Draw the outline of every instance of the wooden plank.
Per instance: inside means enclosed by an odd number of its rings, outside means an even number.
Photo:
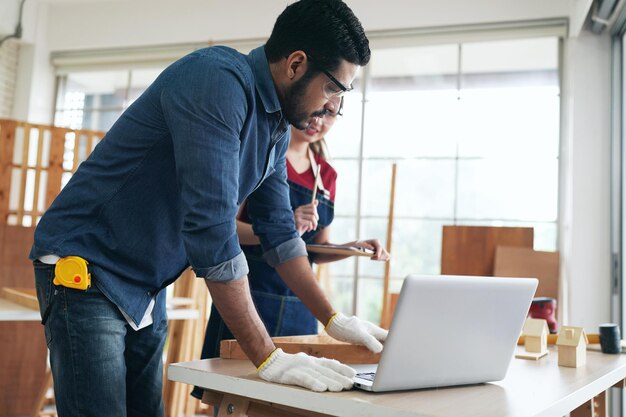
[[[380,326],[387,329],[389,328],[393,314],[393,312],[390,308],[389,290],[390,276],[390,270],[391,262],[387,261],[384,266],[383,287],[383,296],[381,312]],[[391,185],[389,209],[388,214],[388,218],[386,247],[387,251],[391,254],[392,248],[393,222],[394,212],[395,192],[397,164],[393,162],[392,167]]]
[[[206,390],[203,391],[202,402],[205,404],[213,406],[219,405],[223,399],[224,394],[209,390],[204,389]]]
[[[276,337],[272,338],[276,347],[279,347],[288,353],[304,352],[312,356],[321,357],[333,358],[345,363],[358,364],[377,363],[381,355],[372,353],[363,346],[353,345],[338,341],[326,335],[306,335],[300,336]],[[225,359],[248,359],[236,340],[230,339],[228,340],[223,340],[220,345],[220,358]],[[588,339],[590,344],[599,344],[599,334],[587,334]],[[548,337],[548,345],[555,345],[558,335],[551,333]],[[524,336],[519,336],[517,345],[523,345],[525,340]]]
[[[19,226],[23,225],[24,209],[25,201],[26,181],[28,169],[28,155],[30,139],[30,133],[31,127],[28,125],[23,126],[24,132],[22,148],[22,157],[20,169],[21,174],[20,177],[20,182],[18,192],[17,223]]]
[[[8,300],[34,310],[39,310],[39,306],[35,289],[19,288],[10,288],[6,287],[2,289],[2,297]]]
[[[389,301],[388,310],[387,314],[388,316],[385,321],[381,320],[381,327],[386,328],[384,329],[389,329],[390,326],[394,316],[395,310],[399,297],[400,293],[390,293],[389,296]]]
[[[40,181],[42,169],[42,159],[44,136],[44,129],[40,128],[38,131],[37,152],[35,167],[34,192],[33,196],[32,211],[31,210],[32,221],[31,225],[35,225],[37,221],[37,217],[41,214],[38,210],[39,201],[39,197]]]
[[[599,344],[600,342],[599,338],[599,334],[587,334],[587,337],[590,345],[593,344]],[[558,337],[558,334],[549,334],[548,337],[548,344],[551,345],[555,345]],[[520,336],[518,339],[518,345],[523,345],[525,340],[525,336]]]
[[[493,276],[494,268],[495,250],[497,246],[511,246],[533,248],[534,232],[532,228],[518,227],[494,227],[472,226],[444,226],[442,241],[441,274],[449,275]]]
[[[17,124],[15,121],[4,120],[0,120],[0,224],[6,224],[9,212],[9,202],[13,163],[13,157],[15,141],[15,132]]]
[[[75,131],[74,134],[74,140],[73,159],[73,163],[71,171],[73,173],[75,173],[80,163],[79,156],[80,143],[80,139],[82,135],[80,131]]]
[[[311,411],[284,406],[279,404],[257,401],[252,401],[248,407],[248,413],[249,417],[328,417],[328,414],[322,414]]]
[[[250,401],[248,398],[230,394],[225,394],[221,403],[219,412],[217,417],[245,417],[247,414],[248,408]]]
[[[90,134],[87,134],[87,141],[85,155],[85,159],[87,159],[91,153],[93,148],[94,135]]]
[[[536,297],[550,297],[558,300],[559,288],[559,252],[551,252],[535,251],[531,248],[499,246],[496,249],[494,268],[494,275],[501,277],[531,277],[539,279],[539,285],[535,294]]]
[[[275,403],[271,403],[255,399],[250,401],[247,412],[249,417],[291,417],[295,416],[310,417],[321,417],[326,415],[314,412],[281,405]],[[213,406],[221,405],[225,394],[208,390],[204,390],[202,401],[202,403]]]
[[[47,184],[46,191],[46,201],[45,208],[49,207],[60,191],[61,189],[63,170],[63,158],[66,129],[53,127],[51,130],[50,149]]]
[[[363,346],[354,345],[340,342],[326,335],[307,335],[303,336],[273,337],[272,339],[277,348],[280,348],[287,353],[294,353],[303,352],[309,355],[317,357],[324,357],[338,360],[341,362],[351,364],[367,364],[378,363],[381,355],[373,353]],[[223,340],[220,345],[220,357],[226,359],[248,359],[236,340],[231,339],[229,340]]]

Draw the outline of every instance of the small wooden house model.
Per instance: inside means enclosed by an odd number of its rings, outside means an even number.
[[[570,326],[562,326],[559,332],[557,340],[558,354],[558,366],[577,367],[585,365],[586,361],[586,350],[588,342],[587,336],[583,328]]]
[[[524,343],[526,352],[539,353],[547,352],[547,342],[549,331],[547,321],[543,319],[536,319],[528,318],[525,323],[523,329]]]
[[[524,340],[525,351],[516,353],[515,357],[521,359],[526,359],[537,360],[547,355],[548,353],[547,342],[549,330],[548,325],[546,320],[529,318],[525,321],[522,333]]]

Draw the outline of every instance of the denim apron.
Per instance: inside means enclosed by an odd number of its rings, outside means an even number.
[[[252,297],[258,312],[270,336],[289,336],[296,335],[317,334],[318,330],[317,320],[294,293],[288,288],[275,270],[265,262],[262,256],[262,250],[260,246],[248,246],[243,245],[242,249],[247,259],[249,267],[249,280]],[[219,347],[221,340],[235,338],[225,324],[214,305],[212,305],[204,343],[201,358],[205,359],[219,356]],[[317,209],[319,217],[318,226],[316,230],[305,233],[302,237],[306,243],[313,243],[315,238],[322,228],[329,226],[334,216],[334,204],[325,188],[319,187],[316,198],[319,202]],[[293,210],[302,205],[311,203],[313,190],[288,179],[291,205]]]

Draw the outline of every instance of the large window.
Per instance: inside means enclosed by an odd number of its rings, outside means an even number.
[[[346,95],[344,113],[327,138],[333,163],[338,172],[336,214],[331,233],[332,241],[339,243],[372,237],[386,241],[392,164],[397,163],[396,193],[391,270],[391,290],[397,291],[407,273],[437,274],[440,270],[441,235],[443,225],[494,225],[529,226],[535,228],[535,250],[556,250],[557,244],[559,119],[558,39],[554,37],[504,41],[373,49],[371,63],[357,76],[354,92]],[[56,116],[56,124],[76,128],[107,130],[118,116],[156,77],[162,68],[73,73],[60,77]],[[333,304],[346,313],[354,312],[378,323],[382,301],[383,264],[360,258],[333,263],[326,268],[327,285]]]
[[[387,232],[392,163],[397,163],[391,269],[391,290],[398,291],[403,278],[410,273],[439,274],[442,225],[476,225],[529,226],[535,228],[535,249],[555,251],[557,244],[559,113],[558,38],[532,39],[373,50],[371,63],[358,80],[358,91],[346,100],[343,118],[329,135],[328,143],[339,173],[333,241],[353,241],[356,233],[360,238],[379,237],[384,243]],[[384,265],[360,258],[329,265],[333,298],[338,307],[377,322],[380,314]]]
[[[151,69],[143,69],[104,71],[74,72],[58,78],[59,93],[57,99],[55,118],[55,125],[75,129],[82,129],[107,131],[121,114],[154,80],[162,70],[162,68]]]

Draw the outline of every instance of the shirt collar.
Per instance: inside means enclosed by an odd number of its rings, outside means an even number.
[[[255,76],[255,82],[256,88],[265,108],[266,112],[273,113],[280,111],[281,107],[271,73],[268,61],[264,50],[264,46],[261,46],[252,50],[249,55],[252,65],[252,70]]]

